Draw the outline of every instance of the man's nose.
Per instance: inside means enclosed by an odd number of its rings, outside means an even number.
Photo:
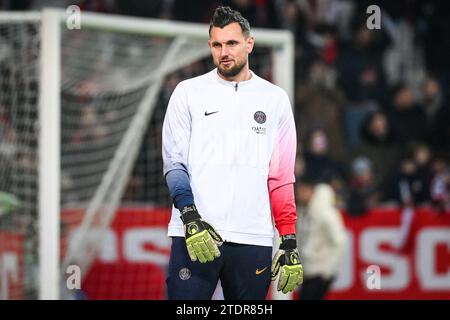
[[[221,56],[222,58],[226,56],[228,56],[229,52],[229,50],[227,46],[222,46],[221,52]]]

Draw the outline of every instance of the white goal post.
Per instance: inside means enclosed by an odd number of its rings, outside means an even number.
[[[133,113],[127,120],[114,123],[114,129],[124,127],[107,163],[103,170],[95,173],[101,176],[90,195],[81,197],[87,203],[84,217],[71,241],[63,258],[60,253],[61,241],[60,227],[61,204],[63,193],[61,185],[61,159],[65,149],[61,146],[62,136],[61,120],[64,115],[61,108],[62,82],[71,87],[71,72],[80,79],[85,76],[83,67],[74,62],[70,69],[64,66],[63,51],[68,50],[63,33],[69,32],[66,27],[67,13],[58,9],[45,9],[41,12],[20,13],[14,12],[0,12],[0,28],[4,25],[30,22],[39,25],[39,61],[38,76],[39,82],[37,111],[38,115],[38,139],[37,161],[38,180],[37,201],[39,274],[38,279],[39,299],[61,299],[61,280],[67,266],[71,264],[76,264],[88,268],[98,248],[89,247],[101,240],[101,232],[96,239],[87,244],[87,232],[94,228],[101,230],[110,224],[124,191],[126,180],[132,169],[142,140],[152,114],[156,99],[166,76],[178,69],[200,59],[207,57],[210,53],[207,46],[208,32],[208,25],[202,24],[81,12],[81,30],[98,30],[125,35],[152,36],[173,39],[150,73],[136,76],[135,82],[125,81],[121,83],[110,75],[105,76],[105,87],[108,92],[114,91],[113,102],[118,105],[134,98],[135,92],[139,91],[136,106],[126,112]],[[294,106],[294,38],[290,31],[257,29],[250,31],[255,38],[255,46],[266,46],[272,48],[273,82],[286,90]],[[153,54],[156,44],[144,49]],[[77,40],[82,45],[74,48],[83,49],[81,40]],[[192,39],[196,42],[193,47],[190,43]],[[105,52],[105,56],[116,53]],[[70,53],[76,58],[77,52]],[[88,155],[94,157],[94,151]],[[141,51],[138,56],[143,56]]]

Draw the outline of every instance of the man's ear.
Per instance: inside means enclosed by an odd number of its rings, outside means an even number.
[[[254,38],[251,36],[249,36],[246,41],[247,51],[248,55],[249,54],[253,51],[254,43]]]
[[[210,49],[211,47],[211,40],[208,40],[208,45]]]

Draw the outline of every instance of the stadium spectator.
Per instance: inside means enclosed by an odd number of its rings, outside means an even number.
[[[423,98],[422,105],[424,109],[426,115],[429,122],[433,122],[440,109],[444,107],[444,97],[442,91],[441,85],[436,78],[429,74],[428,74],[424,80],[422,86],[422,92]]]
[[[445,158],[441,157],[436,157],[432,162],[431,169],[432,167],[432,176],[430,190],[432,201],[434,207],[439,213],[450,212],[450,167],[448,162]]]
[[[407,152],[402,155],[397,168],[383,189],[385,191],[384,196],[384,200],[389,201],[394,201],[398,204],[404,206],[411,206],[413,207],[427,203],[430,199],[429,191],[429,187],[426,180],[420,173],[414,156],[411,152]]]
[[[450,110],[440,82],[433,75],[428,74],[422,84],[422,103],[428,122],[430,128],[428,140],[432,147],[437,149],[438,152],[445,152],[450,150]]]
[[[347,161],[351,161],[357,157],[363,156],[368,158],[371,162],[375,179],[375,183],[379,186],[385,182],[386,178],[398,160],[399,154],[398,149],[393,143],[391,125],[388,121],[386,114],[381,111],[376,111],[369,114],[364,121],[361,130],[360,143],[348,153],[349,157]]]
[[[345,147],[343,132],[341,125],[341,115],[345,100],[343,92],[337,87],[335,69],[326,65],[322,59],[318,59],[310,66],[309,80],[305,85],[301,84],[297,85],[295,115],[298,125],[298,139],[302,145],[306,144],[307,133],[316,128],[321,128],[329,139],[328,151],[330,156],[336,159],[342,159],[344,155]]]
[[[376,176],[373,171],[371,161],[367,158],[363,157],[359,157],[354,159],[351,165],[351,177],[349,183],[349,187],[348,196],[346,204],[346,212],[352,216],[358,216],[366,213],[377,205],[379,204],[380,196],[379,187],[376,182]]]
[[[304,269],[304,282],[299,291],[299,298],[302,300],[318,300],[326,298],[327,293],[336,276],[341,260],[344,254],[346,239],[344,224],[340,213],[336,206],[336,201],[334,192],[330,185],[321,183],[317,184],[315,178],[308,175],[306,175],[297,180],[299,181],[296,191],[299,206],[298,233],[298,245],[302,253]]]
[[[304,165],[304,169],[307,174],[310,175],[320,182],[324,182],[333,183],[334,180],[342,180],[345,176],[345,170],[342,164],[329,155],[329,148],[328,137],[322,129],[314,129],[307,135],[306,145],[306,149],[303,155]]]
[[[389,121],[394,124],[392,128],[394,142],[399,146],[403,146],[411,142],[427,141],[429,130],[428,128],[426,115],[422,107],[416,103],[411,87],[406,84],[399,84],[393,88],[393,91],[390,110],[388,112]]]
[[[398,172],[394,173],[391,184],[385,189],[392,194],[387,196],[387,200],[393,200],[398,204],[401,209],[401,216],[400,221],[399,236],[397,244],[397,249],[401,252],[410,249],[412,244],[411,234],[411,229],[415,215],[416,208],[429,200],[429,190],[425,181],[419,172],[415,160],[415,156],[408,151],[407,153],[403,154],[399,164]]]
[[[420,179],[425,182],[425,188],[429,190],[432,175],[431,170],[431,161],[433,154],[430,148],[427,144],[423,143],[413,143],[410,147],[414,157],[415,163],[417,167],[417,175],[422,178]]]

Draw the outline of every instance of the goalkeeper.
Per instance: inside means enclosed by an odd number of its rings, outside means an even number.
[[[278,280],[278,290],[286,293],[294,290],[304,279],[295,237],[296,211],[294,196],[294,167],[296,151],[296,131],[291,107],[287,94],[280,88],[262,79],[249,69],[248,56],[253,50],[254,42],[248,21],[238,12],[226,7],[218,7],[210,23],[208,42],[216,68],[206,74],[180,82],[171,96],[165,116],[162,132],[164,172],[174,205],[168,231],[172,243],[167,280],[168,299],[211,299],[220,279],[225,299],[266,299],[271,280]],[[273,230],[273,221],[281,237],[281,244],[272,260]]]

